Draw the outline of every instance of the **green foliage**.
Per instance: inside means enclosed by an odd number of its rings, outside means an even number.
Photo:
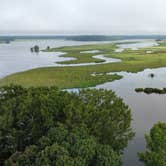
[[[142,88],[136,88],[135,90],[137,93],[142,92],[145,90]]]
[[[130,126],[131,120],[131,116],[130,109],[123,103],[122,99],[118,98],[112,91],[100,90],[83,90],[78,93],[69,93],[65,91],[61,91],[54,87],[48,88],[49,87],[30,88],[26,89],[20,86],[11,86],[7,87],[2,87],[0,91],[0,159],[4,165],[8,166],[12,165],[23,166],[27,165],[34,166],[89,166],[103,166],[121,166],[120,156],[123,150],[127,145],[128,141],[134,136]]]
[[[36,159],[36,155],[39,151],[38,147],[34,145],[33,145],[26,147],[27,148],[23,151],[25,152],[21,152],[17,151],[11,155],[9,159],[5,161],[5,165],[8,166],[14,165],[15,163],[19,166],[27,166],[34,165],[35,159]]]
[[[135,91],[138,92],[143,92],[147,94],[153,94],[151,93],[162,94],[166,94],[166,88],[161,89],[155,88],[143,88],[145,89],[141,88],[136,88]]]
[[[163,123],[159,122],[159,123],[154,125],[150,132],[150,134],[145,136],[147,143],[147,148],[146,152],[142,153],[139,153],[140,160],[141,160],[148,166],[166,166],[166,123]]]
[[[108,145],[100,145],[97,149],[97,158],[95,160],[96,166],[101,166],[105,165],[108,166],[106,165],[111,166],[117,166],[121,165],[121,161],[120,163],[119,158],[114,152]]]

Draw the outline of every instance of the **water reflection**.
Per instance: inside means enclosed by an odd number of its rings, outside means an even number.
[[[166,87],[166,68],[161,68],[157,69],[147,69],[142,72],[135,73],[119,72],[118,74],[122,75],[125,77],[123,79],[108,83],[96,86],[96,88],[113,89],[116,93],[119,96],[123,98],[125,102],[129,105],[132,111],[133,119],[132,126],[136,132],[136,135],[134,139],[130,142],[128,147],[126,148],[125,153],[123,157],[123,165],[126,166],[141,166],[144,164],[138,161],[137,152],[144,151],[145,147],[145,143],[144,136],[145,132],[149,132],[149,130],[153,125],[155,123],[159,121],[165,121],[166,119],[166,102],[165,104],[166,99],[166,95],[153,94],[149,95],[142,93],[137,93],[135,92],[135,88],[141,87],[142,88],[151,87],[158,88],[162,88]],[[155,77],[152,78],[148,76],[149,74],[150,73],[154,73]]]

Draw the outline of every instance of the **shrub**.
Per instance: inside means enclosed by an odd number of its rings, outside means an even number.
[[[151,130],[150,129],[150,134],[145,136],[147,143],[147,148],[145,152],[144,153],[140,153],[138,154],[141,161],[142,161],[148,166],[165,166],[166,164],[166,123],[162,123],[160,122],[156,124],[155,124]]]

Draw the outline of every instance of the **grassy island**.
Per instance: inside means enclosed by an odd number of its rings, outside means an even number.
[[[121,72],[119,71],[136,72],[141,71],[147,68],[151,68],[166,67],[166,45],[161,45],[149,48],[136,50],[130,50],[128,49],[120,53],[116,53],[115,50],[117,47],[115,44],[105,44],[86,45],[80,46],[72,46],[56,48],[51,48],[44,51],[61,52],[66,52],[67,54],[61,56],[73,57],[78,59],[62,63],[69,64],[78,63],[97,62],[101,62],[101,60],[98,60],[92,57],[95,55],[102,54],[107,57],[116,58],[120,59],[123,61],[114,63],[102,64],[91,65],[85,66],[77,66],[55,67],[48,67],[40,68],[18,73],[8,76],[0,80],[0,86],[4,85],[8,85],[12,83],[15,84],[20,84],[25,87],[36,86],[56,86],[60,88],[88,87],[93,86],[107,82],[113,81],[121,78],[121,76],[115,75],[109,75],[106,73],[113,72]],[[92,50],[97,50],[101,53],[79,53],[85,51],[89,51]],[[147,53],[147,49],[148,50],[152,51]],[[94,72],[96,75],[91,76]]]
[[[47,52],[65,52],[66,54],[60,56],[65,57],[71,57],[76,59],[74,60],[65,61],[61,62],[57,62],[60,64],[71,64],[86,63],[90,63],[94,62],[97,63],[104,62],[104,60],[99,59],[92,57],[99,54],[104,54],[104,55],[112,53],[117,47],[115,46],[117,45],[105,44],[98,44],[96,45],[92,45],[74,46],[69,46],[56,48],[52,48],[44,50],[42,51]],[[93,52],[94,51],[92,50],[96,50],[96,52]],[[89,51],[93,51],[91,52]]]

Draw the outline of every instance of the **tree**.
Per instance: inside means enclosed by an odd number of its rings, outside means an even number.
[[[34,51],[37,52],[39,52],[39,46],[37,45],[34,46]]]
[[[147,148],[145,152],[144,153],[140,153],[138,154],[141,161],[142,161],[148,166],[166,166],[166,123],[162,123],[160,122],[156,124],[155,124],[151,130],[149,135],[145,135],[145,136],[147,143]]]
[[[127,145],[128,141],[132,138],[133,134],[130,124],[132,119],[130,109],[123,102],[123,100],[117,97],[114,92],[103,90],[83,90],[78,93],[69,93],[66,91],[62,91],[54,87],[22,88],[24,87],[19,86],[0,87],[0,157],[2,161],[2,164],[11,165],[15,163],[20,166],[25,165],[55,165],[62,166],[66,165],[73,166],[84,166],[88,165],[92,166],[101,165],[110,166],[120,166],[120,156],[124,149]]]
[[[25,150],[24,152],[19,152],[17,151],[11,156],[10,157],[5,163],[6,166],[8,166],[15,165],[17,162],[17,165],[22,166],[35,166],[35,163],[36,155],[38,152],[38,147],[34,145],[30,145],[32,146],[28,146]]]
[[[31,52],[34,52],[34,48],[32,48],[34,47],[30,48]]]
[[[118,154],[114,152],[112,148],[109,147],[111,146],[105,145],[99,145],[98,149],[97,147],[97,152],[96,152],[97,154],[95,160],[95,166],[120,166],[121,164],[120,158]]]

